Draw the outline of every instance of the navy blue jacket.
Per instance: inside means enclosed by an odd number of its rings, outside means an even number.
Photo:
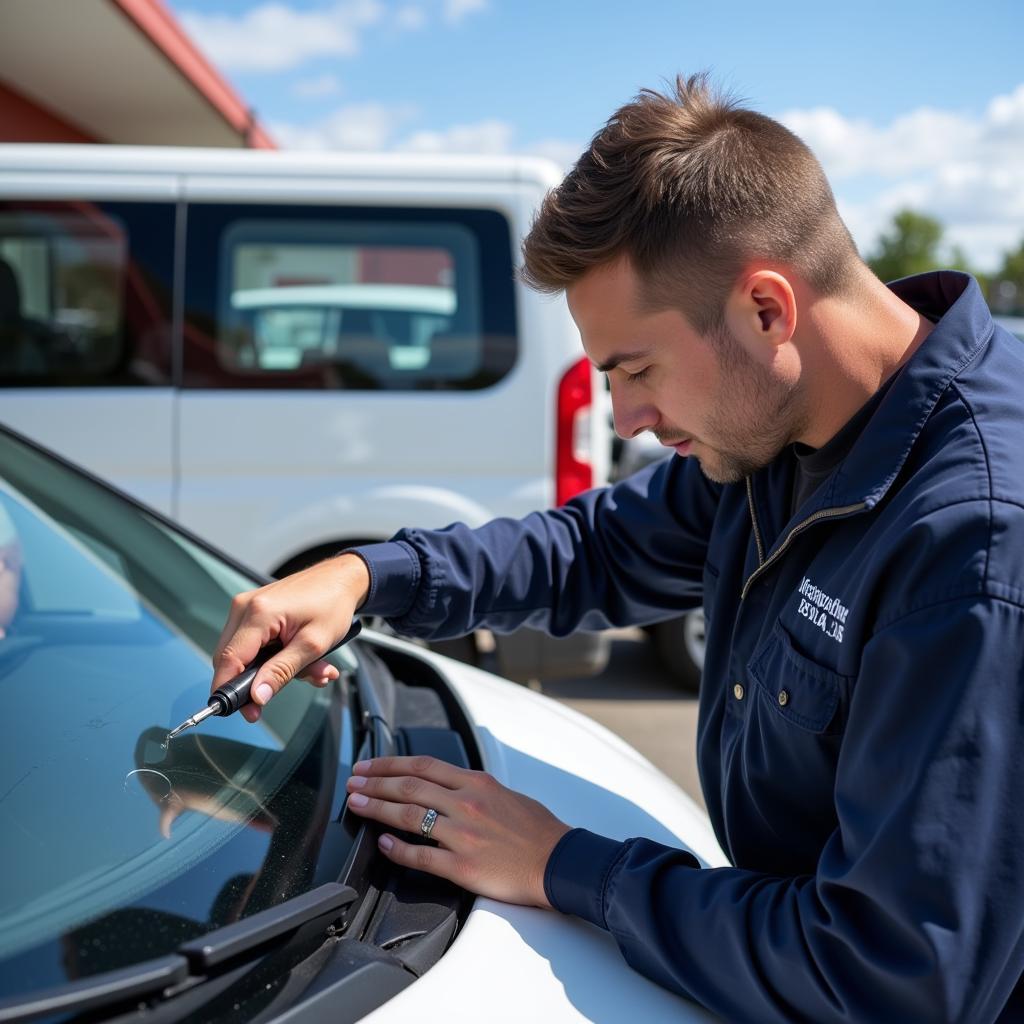
[[[545,885],[552,904],[609,930],[634,968],[735,1022],[988,1021],[1024,1018],[1024,726],[1024,344],[993,322],[976,283],[964,274],[942,272],[903,280],[891,286],[906,302],[939,322],[900,372],[847,457],[791,518],[794,457],[788,451],[740,485],[709,483],[694,460],[674,457],[612,488],[591,491],[558,510],[467,528],[402,531],[393,542],[361,549],[373,579],[366,612],[387,615],[398,632],[428,637],[456,636],[482,624],[502,631],[527,623],[554,633],[656,621],[703,603],[707,616],[707,655],[700,697],[698,758],[708,813],[732,868],[700,869],[692,854],[640,838],[621,843],[576,828],[559,843],[549,861]]]

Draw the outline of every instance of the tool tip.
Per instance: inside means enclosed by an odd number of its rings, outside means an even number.
[[[191,726],[195,725],[194,720],[190,718],[167,733],[163,746],[166,748],[171,740]]]

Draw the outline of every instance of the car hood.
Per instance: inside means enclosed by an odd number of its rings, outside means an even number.
[[[478,898],[467,922],[447,954],[421,979],[365,1019],[375,1024],[443,1014],[445,1021],[620,1021],[626,1019],[681,1022],[715,1020],[697,1006],[658,987],[628,967],[610,934],[581,920],[557,913]],[[616,839],[643,836],[671,845],[686,844],[708,867],[728,864],[715,839],[707,817],[681,789],[628,744],[589,718],[516,684],[428,652],[412,649],[443,673],[474,726],[485,768],[504,784],[540,800],[564,821]],[[409,645],[381,636],[380,641],[410,653]]]

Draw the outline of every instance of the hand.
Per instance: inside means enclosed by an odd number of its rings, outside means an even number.
[[[260,717],[260,707],[301,671],[303,677],[315,685],[324,686],[339,676],[338,669],[318,658],[348,631],[355,611],[365,600],[369,586],[369,574],[364,562],[357,555],[345,554],[325,561],[256,590],[239,594],[233,599],[228,620],[219,640],[213,659],[215,670],[211,691],[244,670],[262,647],[275,638],[280,638],[284,648],[259,669],[252,686],[252,702],[240,711],[248,721],[255,722]]]
[[[538,802],[503,786],[489,774],[464,769],[428,756],[382,758],[356,763],[348,783],[348,810],[396,829],[417,833],[428,807],[439,813],[430,836],[439,846],[409,844],[386,832],[378,838],[380,849],[393,862],[440,876],[476,893],[510,903],[550,908],[542,883],[549,856],[560,838],[571,829]]]

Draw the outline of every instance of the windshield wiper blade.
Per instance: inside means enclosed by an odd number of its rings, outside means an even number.
[[[207,973],[225,963],[303,925],[329,915],[338,918],[345,907],[359,899],[355,888],[338,883],[325,883],[317,888],[194,939],[179,947],[179,953],[188,958],[191,974]]]
[[[189,973],[189,964],[184,956],[174,954],[144,962],[128,968],[107,972],[35,993],[31,995],[0,1000],[0,1022],[20,1022],[63,1012],[79,1012],[159,994],[185,980]]]
[[[62,1012],[80,1012],[136,1000],[171,997],[181,984],[188,981],[195,983],[214,973],[221,967],[305,925],[320,921],[326,930],[359,895],[351,886],[331,882],[187,942],[174,954],[140,963],[124,969],[107,972],[34,993],[0,1000],[0,1024],[12,1024]]]

